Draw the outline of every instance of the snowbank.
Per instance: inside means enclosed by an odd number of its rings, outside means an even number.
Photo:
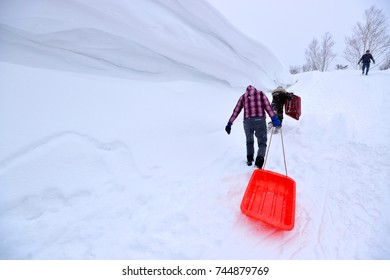
[[[211,80],[226,83],[232,86],[244,86],[250,84],[256,84],[271,89],[276,84],[290,84],[292,80],[289,73],[273,54],[262,45],[248,38],[238,31],[209,4],[204,1],[149,1],[141,0],[129,2],[122,0],[111,1],[97,0],[57,1],[40,0],[36,1],[16,0],[8,4],[3,3],[0,12],[0,60],[33,66],[146,80]]]

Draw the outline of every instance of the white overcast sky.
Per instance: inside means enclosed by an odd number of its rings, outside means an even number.
[[[305,62],[305,51],[315,36],[319,41],[325,33],[329,32],[332,36],[335,43],[334,50],[338,55],[333,62],[333,65],[339,63],[344,65],[348,64],[341,55],[345,47],[345,36],[350,36],[352,33],[352,29],[358,21],[364,22],[364,11],[374,5],[385,12],[387,18],[388,30],[390,34],[390,0],[272,0],[209,0],[207,1],[223,14],[231,23],[248,36],[260,42],[273,52],[286,66],[302,66]],[[332,65],[330,70],[335,68]]]

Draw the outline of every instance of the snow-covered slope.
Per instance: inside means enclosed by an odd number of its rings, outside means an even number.
[[[287,69],[282,65],[272,53],[259,43],[253,41],[238,31],[205,1],[166,0],[138,0],[134,1],[117,0],[113,1],[99,0],[58,1],[47,0],[16,0],[6,3],[2,1],[0,9],[0,60],[31,66],[124,77],[145,80],[193,80],[206,79],[227,83],[233,86],[241,86],[253,83],[271,88],[277,83],[288,84],[292,81]]]
[[[238,207],[253,169],[245,165],[244,135],[239,120],[234,124],[232,134],[228,136],[223,129],[240,92],[221,85],[191,82],[148,83],[39,69],[0,63],[1,82],[0,129],[3,133],[0,142],[0,227],[0,259],[25,259],[227,259],[381,259],[390,257],[390,189],[389,117],[377,113],[390,105],[389,90],[390,71],[375,72],[364,78],[356,71],[305,74],[298,77],[298,83],[291,89],[303,97],[303,115],[299,122],[286,117],[283,131],[289,176],[297,181],[296,228],[290,232],[281,232],[245,217]],[[280,139],[274,135],[267,168],[284,174]],[[139,93],[146,90],[148,98]]]
[[[220,47],[222,36],[232,47],[236,30],[222,31],[224,21],[203,1],[191,1],[191,7],[181,5],[186,1],[140,1],[138,12],[122,5],[125,1],[34,1],[38,5],[30,5],[28,1],[17,1],[1,2],[0,89],[0,259],[390,259],[390,143],[390,118],[385,112],[390,106],[390,71],[373,71],[362,77],[358,71],[314,72],[293,76],[298,82],[288,88],[302,97],[303,114],[299,122],[286,117],[283,130],[289,176],[297,181],[297,203],[295,229],[290,232],[280,231],[248,218],[240,212],[240,203],[253,169],[245,165],[245,141],[240,116],[234,124],[230,135],[225,134],[224,127],[240,95],[250,80],[269,95],[275,77],[284,73],[274,62],[261,64],[271,56],[262,57],[258,50],[269,53],[255,42],[253,47],[237,45],[233,49]],[[155,37],[161,43],[154,46],[157,56],[153,59],[147,55],[131,65],[141,68],[162,67],[160,78],[152,78],[149,73],[133,73],[119,67],[99,62],[103,57],[125,63],[127,56],[117,47],[119,41],[135,52],[124,33],[127,28],[134,28],[135,39],[141,52],[146,51],[145,42]],[[280,135],[274,135],[266,168],[280,173],[284,173]],[[165,38],[175,38],[179,29],[187,40],[177,39],[182,44],[189,40],[211,44],[207,49],[194,50],[197,44],[186,45],[179,56]],[[193,12],[205,8],[211,15],[195,21],[187,12],[185,19],[178,20],[186,9]],[[175,21],[172,26],[153,31],[153,19],[159,19],[159,24]],[[191,65],[199,75],[179,67],[180,63]],[[248,72],[241,69],[242,63],[253,66],[258,71]],[[218,61],[210,69],[200,70],[212,58]],[[58,39],[56,47],[45,45],[42,41]],[[224,60],[217,57],[232,58],[227,67],[220,66]],[[252,63],[241,55],[250,52],[254,55]],[[174,61],[170,70],[160,57]],[[89,34],[89,40],[76,39],[79,34]],[[182,76],[182,80],[172,77],[175,71]],[[122,38],[111,45],[113,35]],[[126,20],[126,29],[116,22]],[[215,81],[225,80],[235,87]],[[147,21],[145,13],[152,15]]]

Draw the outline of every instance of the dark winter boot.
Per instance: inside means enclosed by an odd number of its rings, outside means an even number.
[[[247,165],[250,166],[251,166],[254,160],[254,159],[253,155],[247,155]]]
[[[258,156],[256,157],[255,166],[261,169],[263,165],[264,161],[264,158],[260,156]]]

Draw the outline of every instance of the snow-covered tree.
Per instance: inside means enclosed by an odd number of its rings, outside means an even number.
[[[299,66],[290,66],[290,70],[289,70],[291,74],[297,74],[301,72],[301,67]]]
[[[311,70],[327,71],[330,64],[337,55],[331,50],[335,44],[330,33],[326,32],[322,38],[321,44],[315,37],[309,45],[305,52],[306,58],[306,63],[307,67]]]

